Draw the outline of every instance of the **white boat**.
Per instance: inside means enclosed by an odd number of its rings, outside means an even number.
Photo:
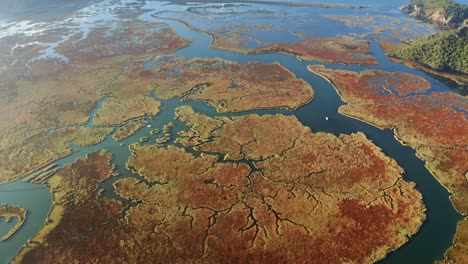
[[[325,115],[325,120],[329,121],[327,120],[330,119],[326,116]]]

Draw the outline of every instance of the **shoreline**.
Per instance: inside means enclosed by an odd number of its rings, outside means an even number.
[[[206,34],[210,36],[211,40],[209,48],[222,51],[226,51],[246,55],[251,55],[272,54],[277,53],[296,57],[299,61],[303,62],[308,61],[313,62],[313,61],[326,63],[333,64],[347,65],[370,66],[379,66],[378,62],[373,58],[374,62],[364,63],[348,63],[345,61],[335,61],[323,59],[315,58],[316,59],[304,58],[308,55],[300,54],[301,53],[291,51],[291,52],[286,51],[281,48],[274,48],[267,50],[258,49],[250,50],[244,50],[237,48],[224,48],[220,47],[215,44],[216,38],[214,34],[208,31],[199,29],[194,27],[187,22],[183,20],[176,18],[169,18],[161,17],[156,14],[153,14],[152,17],[157,19],[164,20],[169,20],[178,22],[186,26],[189,30]]]
[[[254,0],[246,0],[242,1],[233,1],[235,2],[227,1],[219,1],[215,3],[220,4],[226,4],[233,3],[246,4],[244,3],[251,4],[255,4],[272,5],[283,6],[306,7],[326,8],[349,9],[360,9],[369,8],[369,6],[360,5],[340,4],[315,3],[303,2],[288,2],[284,1]],[[187,5],[189,1],[179,0],[173,0],[169,2],[171,2],[183,5]],[[201,0],[196,3],[210,4],[214,2],[206,0]]]
[[[395,127],[382,127],[378,125],[359,118],[346,113],[341,110],[340,111],[341,105],[338,111],[339,113],[345,116],[359,121],[368,124],[377,128],[383,130],[389,129],[393,131],[393,136],[398,142],[404,146],[409,147],[414,150],[418,159],[424,162],[425,167],[437,181],[440,185],[450,193],[450,197],[449,198],[455,194],[450,190],[443,184],[441,182],[437,177],[433,171],[427,166],[427,161],[421,158],[418,153],[417,149],[410,145],[405,142],[398,137],[398,129]],[[335,86],[331,80],[324,76],[311,70],[310,71],[328,81],[333,86],[335,90],[342,100],[342,102],[346,103],[346,106],[350,104],[346,102],[341,98],[343,98],[341,94],[337,88]],[[455,210],[463,216],[468,216],[468,214],[460,211],[455,207],[454,208]]]
[[[46,188],[52,196],[52,203],[50,207],[46,218],[42,224],[41,227],[35,235],[32,238],[28,239],[24,245],[20,248],[14,257],[10,260],[9,264],[18,263],[22,263],[23,258],[26,253],[43,243],[44,243],[43,237],[44,237],[53,230],[53,227],[59,223],[61,219],[60,211],[57,207],[61,207],[54,202],[56,193],[49,188],[51,186],[47,185],[39,184]],[[54,174],[49,180],[56,176]],[[49,223],[47,222],[52,221]]]
[[[49,178],[46,182],[40,185],[44,187],[51,193],[52,197],[52,203],[49,209],[49,212],[44,222],[38,232],[31,238],[22,246],[14,257],[10,260],[9,264],[23,263],[23,259],[26,254],[30,251],[39,246],[47,243],[46,238],[50,232],[52,232],[56,226],[60,223],[65,209],[65,207],[56,203],[67,193],[59,193],[64,190],[60,189],[63,175],[55,174]],[[112,168],[113,172],[115,168],[115,164]],[[84,156],[87,158],[89,153]],[[110,160],[108,163],[113,164]],[[99,152],[102,153],[103,149]]]
[[[424,166],[431,174],[443,188],[449,192],[450,194],[449,198],[455,194],[450,190],[443,184],[441,182],[437,177],[433,171],[427,166],[427,161],[421,158],[418,153],[417,149],[403,141],[397,136],[399,135],[398,128],[394,127],[383,127],[351,115],[340,110],[341,106],[338,110],[339,113],[345,116],[373,126],[381,130],[385,130],[388,129],[393,131],[393,137],[401,144],[406,147],[409,147],[414,150],[416,155],[418,159],[424,162]],[[349,105],[349,103],[343,100],[343,97],[331,80],[321,74],[309,69],[313,73],[323,78],[332,85],[335,90],[345,104],[345,105]],[[455,207],[453,208],[463,216],[468,216],[468,214],[461,212]]]
[[[215,45],[214,37],[211,33],[207,33],[212,36],[213,40],[210,48],[218,50],[227,51],[240,54],[250,55],[273,54],[277,53],[296,57],[299,61],[306,62],[315,62],[313,61],[331,64],[351,65],[366,66],[376,66],[380,64],[374,59],[374,62],[364,63],[357,63],[342,61],[336,61],[324,59],[316,58],[310,58],[303,54],[297,52],[291,51],[286,51],[280,47],[268,49],[264,49],[244,50],[236,48],[223,48]]]
[[[382,127],[378,125],[361,119],[353,116],[342,111],[341,105],[338,109],[339,113],[347,117],[360,121],[375,127],[382,130],[389,129],[393,130],[393,136],[402,146],[409,147],[415,151],[415,156],[424,163],[424,166],[427,170],[438,183],[441,186],[449,193],[448,197],[452,206],[457,213],[461,216],[461,219],[457,221],[457,229],[453,238],[451,246],[444,252],[444,261],[448,259],[447,255],[450,249],[456,246],[456,234],[459,232],[458,227],[459,223],[463,222],[468,220],[468,213],[463,212],[455,206],[452,200],[455,195],[448,187],[443,184],[434,171],[430,169],[428,165],[428,161],[423,159],[418,152],[418,149],[408,144],[399,138],[398,128],[394,127]],[[349,105],[349,103],[344,100],[342,95],[333,82],[327,77],[323,75],[312,70],[308,67],[309,71],[321,77],[331,84],[339,96],[344,105]],[[418,230],[414,235],[415,235],[420,231]],[[430,219],[426,217],[426,220]],[[441,261],[436,262],[440,263]]]
[[[274,65],[279,67],[290,75],[290,78],[294,80],[300,81],[302,84],[301,88],[308,89],[310,92],[310,99],[309,97],[305,100],[294,100],[292,105],[282,104],[284,105],[258,106],[251,107],[247,109],[227,108],[222,108],[217,100],[201,99],[197,99],[191,98],[192,93],[193,95],[193,90],[202,91],[204,90],[204,87],[198,88],[199,84],[195,87],[191,87],[188,91],[179,96],[169,95],[171,96],[158,96],[156,92],[152,98],[161,101],[173,99],[179,99],[183,102],[188,101],[204,102],[215,109],[217,113],[223,114],[228,113],[240,113],[258,110],[272,110],[279,109],[288,111],[292,112],[305,105],[312,101],[315,97],[316,93],[312,85],[302,78],[298,78],[296,74],[288,68],[283,66],[280,62],[276,61],[272,63],[260,63],[266,65]],[[190,61],[194,60],[211,61],[217,61],[222,62],[228,64],[232,64],[240,66],[247,65],[253,62],[239,63],[232,61],[220,58],[214,58],[206,59],[199,57],[195,57],[191,58],[185,58]],[[232,100],[242,98],[246,96],[241,96],[239,97],[233,97]],[[158,89],[156,87],[155,91]]]
[[[34,244],[44,242],[41,238],[45,237],[55,225],[60,222],[61,216],[60,212],[63,207],[54,203],[53,202],[49,209],[49,213],[39,232],[34,235],[19,251],[15,257],[11,261],[11,263],[16,263],[21,262],[24,255],[31,250],[35,248],[38,244]],[[244,112],[259,109],[285,109],[292,112],[314,100],[315,96],[315,92],[311,84],[309,85],[312,90],[312,97],[306,102],[291,110],[286,107],[254,108],[250,110],[236,111],[228,111],[236,113],[239,112]],[[249,55],[262,54],[281,53],[290,56],[295,56],[299,61],[303,61],[299,56],[294,54],[280,51],[268,51],[256,53],[247,53],[232,51],[236,53]],[[418,228],[414,234],[409,237],[405,237],[403,244],[393,249],[389,249],[381,259],[385,259],[387,254],[397,250],[408,242],[412,236],[416,235],[424,224],[423,222]],[[376,125],[346,114],[341,111],[339,106],[338,113],[351,118],[368,124],[383,130],[389,128],[382,128]],[[334,87],[341,99],[343,98],[332,82],[320,74],[314,73],[325,79]],[[218,113],[227,113],[218,111],[219,109],[210,102],[212,101],[198,100],[204,102],[205,102],[215,108]],[[396,135],[398,131],[392,127],[395,139],[405,146],[408,146],[398,139]],[[47,186],[41,185],[47,188],[53,197],[58,194],[51,190],[49,185],[47,183]],[[204,31],[194,29],[192,30],[206,33],[212,37],[212,44],[214,41],[214,36]],[[192,29],[189,25],[182,21],[176,19],[172,19],[187,26],[190,29]],[[154,17],[163,20],[167,19],[172,20],[169,18],[164,18]],[[191,44],[187,44],[186,46],[179,48],[180,49],[186,48]],[[45,230],[43,235],[39,235],[44,228]],[[436,176],[433,177],[440,183]],[[38,240],[35,242],[36,236],[38,236]],[[224,49],[219,49],[225,51],[231,51]],[[53,161],[48,164],[54,163],[56,161]],[[264,1],[255,1],[259,3]],[[343,64],[347,65],[347,63],[339,63]],[[59,219],[57,223],[55,219]],[[52,219],[52,223],[48,222]],[[420,157],[418,156],[419,159],[423,161]],[[434,174],[428,169],[431,174]],[[209,48],[212,48],[211,44]],[[366,63],[361,65],[367,65]],[[347,104],[342,100],[343,103]],[[444,188],[446,187],[441,184]],[[73,154],[72,152],[69,156]],[[46,167],[47,165],[42,166]],[[217,49],[219,48],[213,47]]]
[[[412,61],[405,60],[400,58],[390,56],[386,55],[390,60],[395,62],[399,62],[410,68],[423,71],[424,73],[429,74],[436,75],[436,76],[450,80],[461,86],[468,86],[468,74],[465,76],[460,76],[450,73],[440,71],[430,68],[430,67],[420,63]]]
[[[12,217],[13,218],[17,218],[17,222],[14,227],[9,230],[5,235],[0,238],[0,242],[2,242],[6,241],[17,233],[22,227],[25,223],[27,219],[28,212],[26,209],[9,204],[3,204],[5,205],[0,205],[0,207],[6,210],[2,215],[0,212],[0,218],[5,218],[5,222],[7,223],[11,222]]]

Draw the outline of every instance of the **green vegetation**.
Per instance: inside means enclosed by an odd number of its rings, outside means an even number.
[[[405,60],[417,62],[428,66],[436,70],[443,71],[453,71],[468,74],[468,31],[466,27],[456,30],[445,31],[438,34],[431,35],[424,38],[414,40],[411,46],[398,50],[391,54],[391,56],[397,57]]]
[[[441,9],[445,10],[447,17],[453,17],[457,21],[461,22],[468,17],[468,6],[461,4],[455,2],[451,0],[411,0],[411,4],[420,7],[423,11],[430,10]]]

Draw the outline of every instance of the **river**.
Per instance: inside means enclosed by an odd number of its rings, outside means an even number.
[[[69,164],[88,153],[96,150],[107,149],[114,155],[114,162],[120,175],[109,179],[101,183],[105,196],[121,199],[115,195],[112,184],[117,180],[126,177],[138,177],[125,169],[125,163],[130,155],[128,145],[136,141],[143,136],[148,136],[153,141],[159,135],[150,135],[149,131],[156,128],[162,129],[163,125],[173,121],[176,125],[171,132],[171,140],[166,144],[172,144],[177,132],[186,127],[174,119],[174,109],[181,105],[191,105],[196,111],[212,116],[235,116],[253,113],[258,114],[277,114],[294,115],[305,125],[309,126],[313,132],[327,132],[335,135],[348,134],[361,131],[389,156],[396,160],[405,171],[404,180],[416,182],[416,187],[423,195],[424,202],[427,208],[427,218],[419,232],[415,235],[402,247],[388,255],[381,263],[432,263],[443,258],[443,254],[451,244],[457,223],[461,218],[451,205],[448,192],[441,186],[424,166],[424,162],[417,158],[413,149],[402,145],[395,139],[393,131],[380,129],[360,121],[339,114],[338,109],[343,103],[332,86],[322,78],[309,72],[306,67],[317,62],[303,62],[292,56],[281,54],[244,55],[209,48],[212,39],[210,35],[188,29],[184,24],[173,20],[155,18],[151,15],[156,11],[150,11],[140,16],[143,20],[168,23],[182,36],[193,40],[189,47],[176,51],[176,55],[189,57],[220,58],[241,63],[256,61],[266,63],[279,62],[299,77],[305,80],[314,88],[315,96],[313,100],[295,111],[277,109],[267,110],[257,110],[240,113],[219,114],[213,108],[202,102],[182,102],[178,99],[160,100],[164,109],[153,119],[148,118],[150,127],[144,127],[132,136],[120,142],[114,141],[110,135],[102,142],[93,146],[81,148],[74,146],[75,152],[71,155],[55,162],[59,167]],[[26,242],[38,232],[45,220],[52,204],[52,196],[44,186],[18,181],[0,186],[0,202],[18,205],[28,210],[27,221],[19,231],[7,241],[0,244],[0,263],[7,263]],[[423,73],[389,61],[376,43],[369,38],[372,44],[371,49],[379,63],[379,66],[360,66],[323,64],[328,67],[354,70],[379,69],[390,71],[403,71],[422,76],[430,81],[433,86],[432,91],[448,91],[447,87]],[[0,236],[15,224],[0,222]],[[94,115],[106,98],[103,98],[91,115],[88,126],[92,126]],[[142,8],[156,10],[161,5],[151,2]]]

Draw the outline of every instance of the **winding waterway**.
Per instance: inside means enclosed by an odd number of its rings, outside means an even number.
[[[171,133],[171,141],[166,144],[172,144],[177,132],[186,127],[174,118],[174,109],[182,105],[190,105],[197,111],[210,116],[236,116],[250,114],[275,114],[294,115],[305,125],[309,126],[313,132],[327,132],[335,135],[348,134],[361,131],[388,155],[396,160],[405,170],[404,178],[417,184],[417,189],[422,193],[427,210],[427,219],[417,234],[409,239],[408,243],[386,257],[381,263],[432,263],[443,258],[443,254],[452,243],[457,221],[461,218],[451,205],[448,192],[436,180],[424,166],[423,162],[417,158],[413,149],[402,145],[395,139],[393,131],[380,129],[355,119],[349,118],[338,113],[338,108],[343,104],[333,87],[322,78],[309,72],[306,67],[316,62],[303,62],[292,56],[276,54],[246,55],[210,49],[211,36],[201,32],[192,31],[180,22],[152,17],[154,10],[139,16],[143,20],[168,23],[182,36],[193,40],[190,46],[175,52],[176,55],[189,57],[220,58],[241,63],[252,61],[267,63],[279,62],[299,77],[305,80],[314,88],[315,96],[313,100],[295,111],[290,111],[279,109],[247,111],[249,112],[219,114],[213,108],[202,102],[182,102],[178,99],[160,100],[164,109],[154,118],[147,117],[150,127],[144,127],[132,136],[117,143],[110,135],[102,142],[96,145],[87,147],[74,147],[75,152],[71,155],[55,162],[58,166],[64,166],[92,151],[105,149],[113,153],[116,166],[119,176],[108,179],[100,184],[104,191],[103,195],[121,200],[114,192],[112,183],[125,177],[139,177],[126,170],[125,163],[131,154],[128,148],[129,144],[136,142],[143,136],[149,137],[151,142],[160,135],[151,135],[149,131],[156,128],[161,129],[163,125],[172,122],[176,124]],[[6,242],[0,243],[0,263],[6,263],[12,259],[24,243],[38,232],[45,220],[52,204],[52,196],[44,186],[18,181],[0,186],[0,201],[20,206],[28,210],[28,219],[20,230]],[[446,90],[443,84],[418,71],[388,61],[385,55],[375,42],[372,42],[371,50],[378,61],[379,66],[357,66],[324,64],[329,68],[344,68],[352,70],[379,69],[390,71],[403,71],[422,76],[430,81],[434,90]],[[105,98],[100,101],[90,117],[88,126],[92,126],[95,114],[101,106]],[[5,234],[12,225],[0,222],[0,235]]]

